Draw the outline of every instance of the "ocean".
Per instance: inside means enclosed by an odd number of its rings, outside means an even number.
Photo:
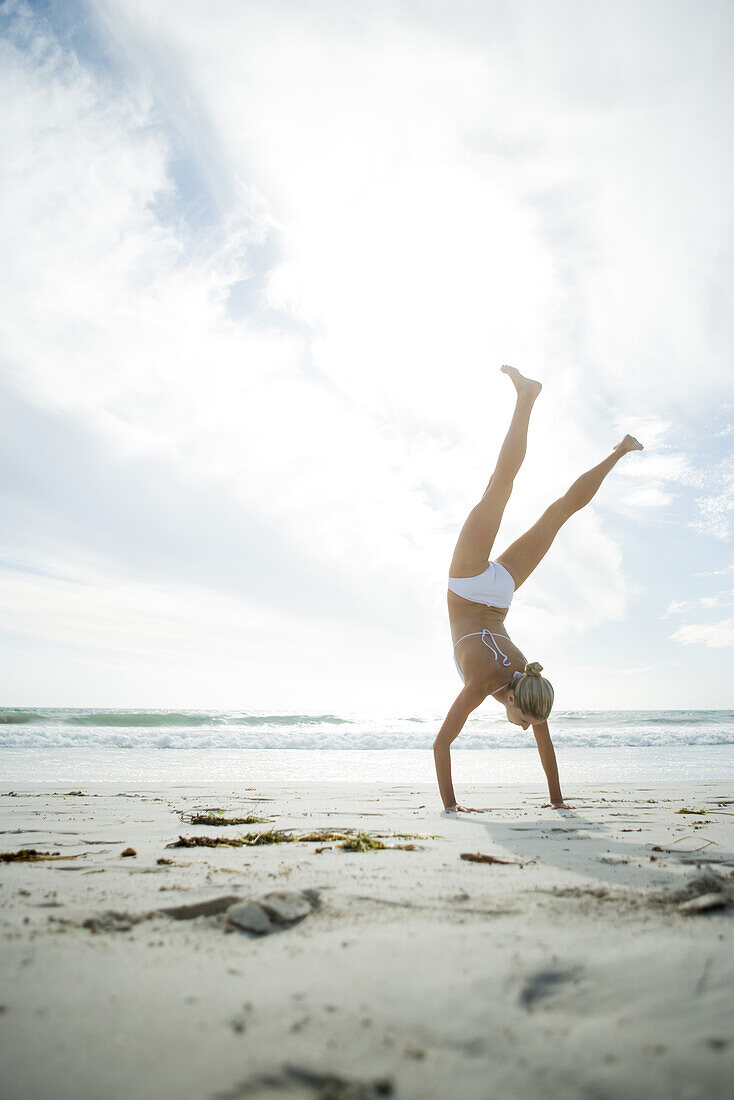
[[[0,708],[0,782],[5,788],[15,783],[59,784],[110,783],[127,784],[231,782],[236,784],[272,781],[355,781],[404,784],[436,782],[431,745],[443,719],[443,715],[401,716],[378,714],[297,714],[207,710],[133,710],[78,708],[5,708]],[[564,790],[574,781],[592,783],[734,779],[734,710],[558,711],[551,716],[550,726]],[[510,725],[501,713],[472,715],[451,751],[455,783],[538,783],[541,790],[545,782],[532,733]]]

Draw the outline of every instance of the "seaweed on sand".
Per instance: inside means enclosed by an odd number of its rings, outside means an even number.
[[[167,844],[166,848],[218,847],[224,846],[238,847],[248,845],[280,842],[273,835],[271,830],[271,834],[252,834],[248,837],[231,837],[219,836],[215,837],[203,836],[186,837],[179,835],[178,841]],[[292,838],[283,837],[281,842]]]
[[[381,1078],[366,1080],[315,1070],[305,1066],[283,1064],[280,1069],[254,1075],[237,1083],[232,1089],[216,1093],[212,1100],[240,1100],[270,1097],[310,1097],[314,1100],[378,1100],[395,1095],[395,1088],[391,1078]]]
[[[86,798],[93,797],[103,797],[103,795],[96,793],[90,793],[80,790],[76,790],[65,792],[17,792],[12,790],[7,792],[0,792],[0,797],[18,797],[29,798],[34,797],[45,798],[75,796],[82,796]]]
[[[358,851],[362,852],[367,851],[384,849],[388,846],[383,843],[380,839],[365,832],[358,832],[350,836],[345,836],[338,845],[339,848],[349,851]],[[337,839],[338,833],[333,837],[328,839]]]
[[[243,817],[231,817],[225,816],[224,811],[216,810],[209,810],[202,812],[184,812],[180,815],[183,823],[194,825],[224,826],[237,825],[248,825],[264,823],[272,820],[272,818],[264,818],[251,813]]]
[[[491,855],[478,852],[475,853],[465,852],[460,854],[460,859],[473,862],[493,864],[514,865],[524,866],[520,861],[508,860]]]
[[[360,832],[346,836],[337,846],[341,849],[348,851],[361,851],[359,852],[378,850],[407,850],[412,851],[421,850],[423,846],[412,844],[386,844],[375,835],[371,835],[365,832]],[[336,836],[328,839],[336,839]],[[390,834],[396,836],[401,834]]]
[[[338,847],[350,851],[368,851],[388,848],[410,850],[417,850],[418,846],[412,844],[404,845],[387,845],[375,835],[351,830],[334,831],[320,830],[299,834],[289,830],[270,829],[266,831],[249,833],[239,837],[185,837],[180,835],[178,841],[168,844],[167,848],[203,846],[207,847],[228,846],[237,847],[302,842],[322,844],[331,841],[339,842]],[[397,838],[413,836],[418,834],[388,834]]]
[[[734,816],[734,813],[727,811],[707,809],[708,810],[695,810],[686,808],[682,808],[675,811],[676,814],[691,814],[701,816],[705,816],[709,814],[723,814],[727,816]]]
[[[43,852],[32,849],[22,849],[15,852],[4,852],[0,853],[0,861],[4,862],[23,861],[25,862],[47,860],[66,860],[78,858],[78,855],[62,855],[58,852]]]

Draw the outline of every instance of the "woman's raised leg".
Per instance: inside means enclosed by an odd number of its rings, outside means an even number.
[[[524,377],[515,367],[503,366],[501,370],[509,376],[517,392],[516,404],[511,423],[499,454],[495,469],[481,499],[469,514],[460,532],[448,574],[453,577],[476,576],[485,569],[513,484],[526,453],[528,422],[533,405],[542,387],[541,383]]]
[[[630,451],[643,449],[641,444],[628,434],[614,449],[608,457],[577,479],[563,497],[551,504],[534,526],[514,542],[496,560],[508,570],[514,579],[516,589],[522,585],[545,555],[561,527],[572,515],[590,502],[606,476],[621,458]]]

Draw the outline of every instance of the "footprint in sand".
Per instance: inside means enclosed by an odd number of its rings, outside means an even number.
[[[519,994],[520,1005],[528,1009],[533,1008],[538,1001],[546,999],[558,991],[560,987],[569,982],[579,980],[582,973],[582,967],[578,966],[560,967],[552,966],[547,968],[543,968],[526,977]]]

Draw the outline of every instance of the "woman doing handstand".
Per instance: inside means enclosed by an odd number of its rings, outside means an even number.
[[[540,383],[524,377],[514,367],[502,366],[518,392],[515,410],[494,471],[481,499],[471,511],[460,532],[449,571],[448,607],[456,665],[465,686],[454,702],[434,742],[434,756],[440,793],[447,812],[470,811],[456,802],[451,775],[450,748],[471,713],[490,695],[505,707],[509,722],[527,729],[531,724],[549,787],[550,802],[545,806],[564,807],[554,750],[546,722],[555,697],[551,683],[541,675],[542,665],[529,662],[509,638],[504,623],[514,592],[526,581],[549,549],[561,526],[576,512],[589,503],[614,465],[629,451],[642,449],[640,442],[627,434],[606,459],[582,475],[561,498],[552,503],[536,524],[493,561],[489,558],[499,526],[526,451],[528,423],[532,407],[542,388]]]

